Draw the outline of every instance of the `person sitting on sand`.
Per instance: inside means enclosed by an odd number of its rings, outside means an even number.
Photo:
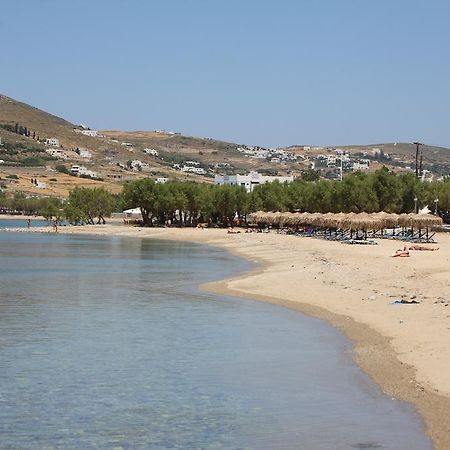
[[[390,255],[393,257],[409,257],[410,255],[408,250],[406,249],[397,249],[394,254]]]
[[[417,244],[409,244],[411,245],[404,246],[404,250],[409,250],[428,251],[432,251],[439,250],[439,247],[433,248],[434,247],[429,247]]]
[[[231,234],[236,234],[240,233],[240,230],[234,230],[234,228],[233,227],[229,227],[228,229],[228,233]]]

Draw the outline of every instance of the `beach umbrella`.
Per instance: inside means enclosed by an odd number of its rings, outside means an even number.
[[[315,227],[323,227],[323,214],[321,213],[312,213],[309,218],[310,224],[311,225]]]
[[[399,217],[401,217],[397,214],[393,213],[388,214],[389,213],[384,213],[388,215],[384,218],[384,224],[386,228],[394,228],[394,227],[399,225]]]
[[[305,213],[295,213],[295,217],[293,219],[294,224],[298,226],[302,226],[309,225],[310,223],[310,218],[309,220],[310,214],[311,213],[307,213],[303,212]]]
[[[381,223],[380,219],[374,218],[371,214],[364,212],[356,214],[356,215],[353,220],[353,221],[355,225],[356,229],[367,230],[372,230],[377,229],[380,227]]]
[[[336,228],[343,228],[343,220],[345,219],[346,215],[346,214],[341,212],[339,213],[334,214],[334,216],[332,220],[332,225]]]
[[[294,214],[290,212],[285,212],[280,219],[280,225],[285,226],[292,226],[293,222],[293,218]]]
[[[356,219],[356,213],[351,212],[346,214],[345,215],[342,220],[342,227],[346,229],[352,230],[356,230],[357,223],[355,217]]]
[[[412,225],[412,221],[416,214],[412,213],[406,214],[404,213],[399,215],[398,222],[399,225],[404,228],[411,227]]]
[[[415,214],[411,221],[412,226],[420,229],[423,228],[430,228],[433,226],[439,226],[443,224],[443,220],[439,216],[435,216],[430,214]]]
[[[334,223],[335,214],[330,212],[329,212],[322,215],[322,225],[326,228],[335,228],[335,221]]]

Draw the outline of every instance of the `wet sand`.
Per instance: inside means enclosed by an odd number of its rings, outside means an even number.
[[[59,232],[139,237],[191,241],[220,247],[256,263],[255,269],[238,277],[204,285],[203,289],[224,294],[259,300],[302,311],[306,314],[326,320],[340,329],[353,341],[356,361],[388,395],[412,403],[424,419],[427,433],[431,436],[436,449],[450,449],[450,305],[450,234],[440,233],[437,237],[439,251],[411,251],[410,258],[391,258],[391,254],[404,244],[397,241],[380,240],[377,245],[349,245],[317,239],[291,236],[273,233],[251,233],[229,234],[223,229],[186,229],[164,228],[147,229],[106,225],[102,226],[61,227]],[[401,300],[414,303],[392,303]]]

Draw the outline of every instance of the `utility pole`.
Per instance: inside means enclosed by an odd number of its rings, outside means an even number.
[[[422,178],[423,176],[423,154],[424,153],[420,152],[419,170],[419,177]]]
[[[415,162],[415,172],[416,178],[419,178],[419,146],[424,145],[418,142],[414,142],[415,146],[416,144]]]

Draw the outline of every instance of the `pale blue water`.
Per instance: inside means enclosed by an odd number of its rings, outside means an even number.
[[[16,219],[5,219],[0,217],[0,229],[9,228],[27,228],[28,226],[27,221],[28,217],[24,216],[24,218]],[[42,227],[49,226],[49,222],[45,220],[31,218],[30,227]]]
[[[247,263],[219,250],[192,244],[133,239],[18,233],[0,233],[0,449],[321,449],[380,448],[398,450],[430,449],[432,444],[423,433],[422,422],[407,405],[384,396],[352,361],[350,344],[339,332],[324,322],[304,316],[297,312],[266,304],[218,296],[198,291],[197,286],[203,281],[222,278],[249,267]]]

